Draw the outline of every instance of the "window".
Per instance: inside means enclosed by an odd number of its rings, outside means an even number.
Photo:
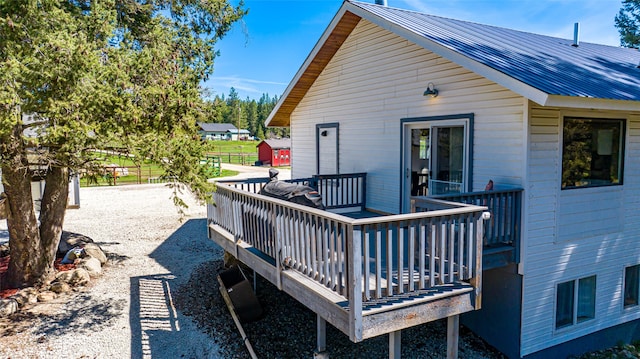
[[[562,182],[562,189],[622,184],[623,157],[624,151],[624,120],[616,119],[565,118],[563,129]]]
[[[635,266],[626,267],[624,275],[624,308],[635,306],[639,305],[639,299],[640,295],[639,291],[640,269],[640,265],[633,265]]]
[[[563,328],[595,318],[596,277],[596,275],[575,280],[565,282],[557,284],[556,299],[556,321],[555,325],[556,329]]]

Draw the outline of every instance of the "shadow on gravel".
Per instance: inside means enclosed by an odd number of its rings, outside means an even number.
[[[35,324],[35,333],[48,336],[53,336],[60,335],[71,332],[78,334],[93,333],[100,330],[100,328],[108,326],[111,320],[120,316],[126,305],[126,300],[114,300],[102,298],[96,298],[89,293],[85,293],[76,297],[65,305],[63,312],[59,314],[48,315]]]
[[[187,337],[187,333],[180,328],[180,320],[181,314],[177,312],[173,302],[175,288],[189,279],[193,269],[202,263],[222,256],[222,249],[207,238],[206,218],[188,220],[157,247],[149,256],[166,269],[170,273],[134,277],[130,278],[130,312],[131,342],[131,358],[142,358],[161,357],[172,358],[187,357],[198,358],[211,357],[208,346],[188,342],[191,338]]]

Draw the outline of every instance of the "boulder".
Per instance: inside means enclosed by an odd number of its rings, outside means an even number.
[[[68,271],[59,272],[56,276],[56,280],[55,281],[59,282],[63,282],[68,284],[72,286],[80,286],[89,283],[90,277],[89,273],[86,269],[82,268],[76,268],[76,269]]]
[[[21,290],[17,293],[11,296],[10,298],[15,300],[18,303],[19,307],[23,307],[25,305],[29,303],[37,303],[37,295],[38,293],[36,289],[32,287],[30,287]]]
[[[51,291],[44,291],[40,293],[39,293],[37,297],[38,298],[38,302],[45,302],[50,301],[57,298],[58,295],[55,293]]]
[[[102,273],[101,264],[99,260],[95,258],[91,257],[88,257],[83,259],[77,264],[78,268],[83,269],[87,271],[89,275],[93,277],[98,276]]]
[[[61,293],[65,293],[71,291],[71,287],[67,283],[63,282],[53,282],[50,287],[50,291],[56,293],[60,294]]]
[[[16,300],[10,298],[8,299],[0,299],[0,317],[6,317],[18,311],[19,306]]]
[[[84,246],[84,250],[85,254],[91,257],[95,258],[103,265],[107,263],[107,258],[105,254],[102,250],[97,244],[93,243],[89,243]]]
[[[70,250],[75,247],[84,246],[88,243],[93,243],[94,241],[90,238],[81,234],[70,232],[63,231],[60,242],[58,248],[58,252],[60,255],[64,255]]]

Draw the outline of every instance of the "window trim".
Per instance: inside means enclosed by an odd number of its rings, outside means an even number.
[[[597,283],[598,279],[596,274],[591,274],[589,275],[583,276],[556,282],[554,288],[554,302],[553,323],[554,333],[563,333],[588,324],[597,318]],[[561,284],[569,283],[573,282],[572,315],[572,323],[570,324],[559,327],[557,326],[558,310],[558,289]],[[593,317],[580,321],[578,316],[579,304],[579,285],[581,280],[588,279],[592,277],[594,278],[594,286],[593,290],[594,294],[593,301]]]
[[[640,263],[632,264],[623,266],[622,277],[622,288],[621,299],[622,307],[623,311],[629,311],[638,310],[640,307]],[[636,304],[625,305],[626,282],[627,276],[627,269],[632,267],[636,267],[638,271],[638,276],[636,286]]]
[[[560,191],[569,190],[591,188],[605,187],[622,186],[624,183],[624,166],[626,154],[626,141],[627,119],[618,117],[600,117],[582,116],[577,114],[575,115],[564,115],[560,124]],[[596,184],[592,184],[581,186],[570,186],[562,187],[564,167],[564,154],[565,150],[564,133],[565,124],[567,120],[609,121],[620,122],[620,133],[619,144],[620,148],[619,167],[619,178],[617,183]]]

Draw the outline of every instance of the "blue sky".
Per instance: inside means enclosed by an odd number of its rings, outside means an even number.
[[[203,85],[211,95],[228,95],[230,88],[234,87],[242,99],[248,98],[259,99],[263,93],[280,96],[321,36],[342,4],[342,0],[245,0],[245,7],[250,10],[241,23],[236,23],[230,33],[216,44],[221,56],[216,59],[214,73]],[[621,0],[387,0],[388,6],[419,11],[434,15],[504,27],[558,37],[572,39],[574,22],[580,22],[580,41],[619,46],[619,36],[614,24],[614,18],[621,6]],[[238,0],[230,0],[235,6]],[[374,0],[363,0],[373,4]]]

